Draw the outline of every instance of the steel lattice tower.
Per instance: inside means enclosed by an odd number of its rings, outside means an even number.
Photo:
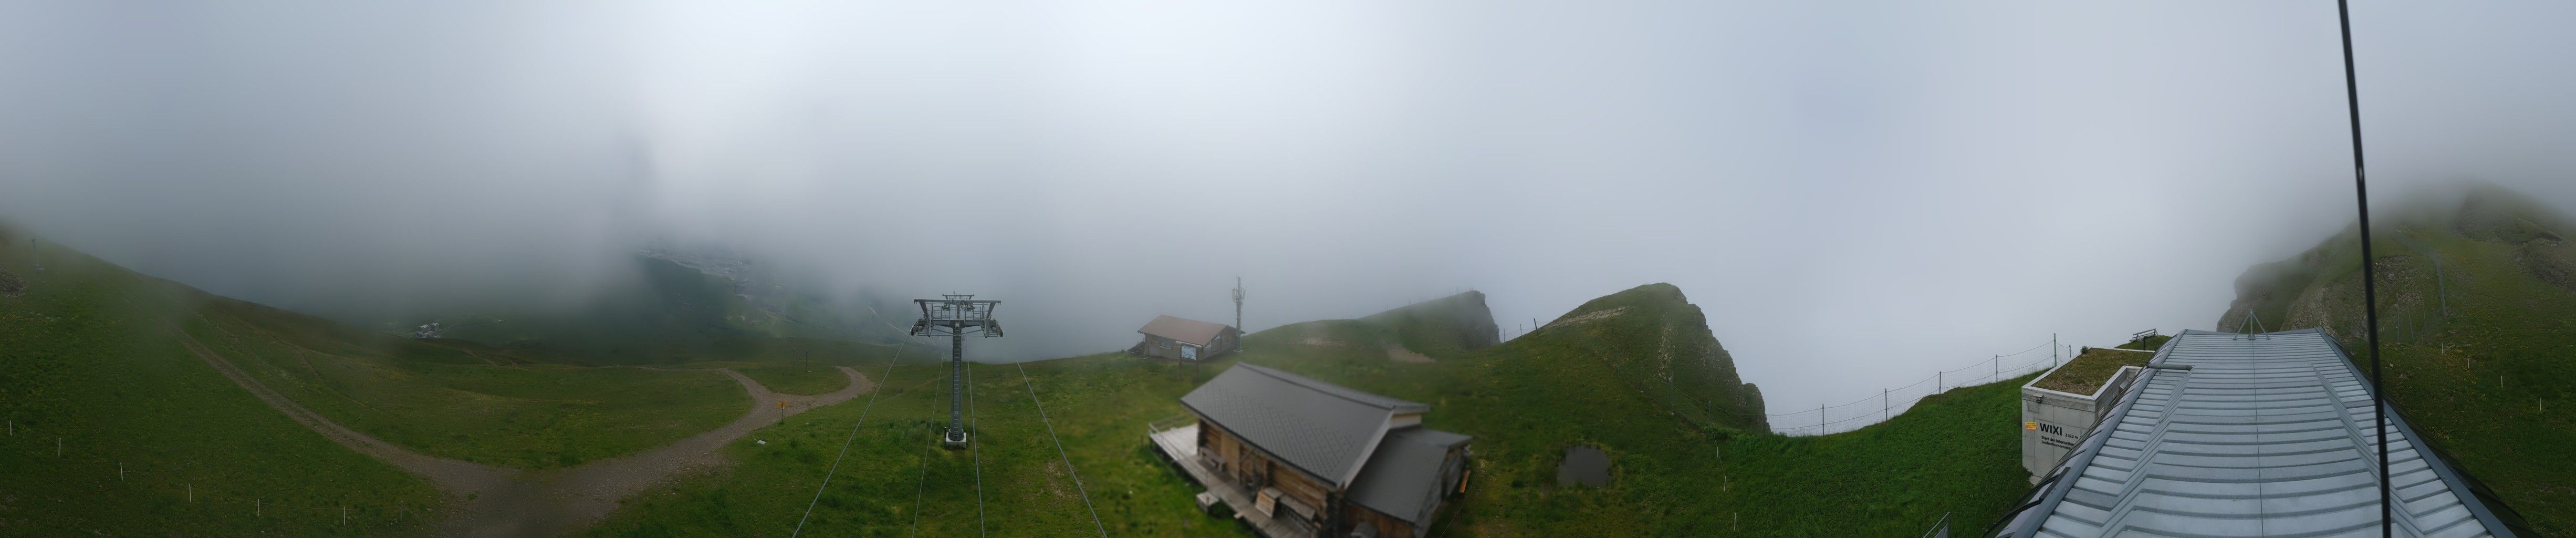
[[[1002,328],[992,316],[998,300],[972,300],[973,295],[959,294],[945,294],[943,299],[915,299],[922,311],[922,317],[913,324],[910,334],[916,336],[930,336],[947,335],[952,337],[951,384],[951,422],[943,443],[951,448],[964,446],[967,442],[967,434],[963,422],[963,367],[962,358],[963,338],[969,335],[983,337],[1003,337]]]

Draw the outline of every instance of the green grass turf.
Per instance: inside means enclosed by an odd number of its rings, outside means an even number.
[[[1748,434],[1688,418],[1660,407],[1676,400],[1646,393],[1603,356],[1654,349],[1661,333],[1608,324],[1529,337],[1486,350],[1432,349],[1433,364],[1388,361],[1384,344],[1400,332],[1358,320],[1295,324],[1249,336],[1243,353],[1199,366],[1105,354],[1026,363],[1026,372],[1109,535],[1121,536],[1241,536],[1240,525],[1197,513],[1190,496],[1200,490],[1154,454],[1143,436],[1145,423],[1184,412],[1176,398],[1238,361],[1282,367],[1352,387],[1432,404],[1426,426],[1477,435],[1474,474],[1433,531],[1438,536],[1844,536],[1920,533],[1946,512],[1970,528],[1997,518],[2028,486],[2018,464],[2016,387],[2029,377],[1953,390],[1927,399],[1889,423],[1817,439]],[[945,414],[944,369],[936,366],[899,366],[805,530],[831,536],[913,536],[949,536],[976,535],[973,453],[928,449]],[[804,415],[757,434],[784,445],[736,445],[726,452],[741,464],[637,499],[590,533],[596,536],[777,536],[790,530],[865,402],[854,402]],[[982,531],[993,536],[1075,536],[1097,534],[1012,365],[975,365],[974,372],[984,487]],[[1603,489],[1556,488],[1553,469],[1566,446],[1578,443],[1601,447],[1614,458],[1614,481]],[[1641,315],[1628,323],[1660,323]]]
[[[22,235],[0,243],[0,268],[23,277],[29,285],[20,297],[0,298],[0,411],[13,433],[0,435],[0,536],[130,535],[282,536],[396,536],[421,534],[440,498],[429,484],[335,444],[271,409],[180,346],[176,333],[206,329],[192,316],[208,299],[192,289],[136,274],[51,244],[33,250]]]
[[[2092,394],[2124,366],[2144,366],[2154,355],[2150,353],[2098,349],[2088,349],[2036,382],[2037,387],[2075,394]]]
[[[784,536],[792,530],[810,502],[816,507],[803,532],[819,536],[1077,536],[1099,534],[1079,488],[1051,440],[1016,366],[972,364],[975,450],[936,449],[937,435],[948,419],[945,364],[897,365],[872,404],[865,398],[795,417],[750,436],[773,442],[762,446],[748,439],[724,450],[737,464],[723,471],[691,477],[639,498],[588,532],[594,536]],[[1114,404],[1132,397],[1196,384],[1191,373],[1110,355],[1039,362],[1027,370],[1078,470],[1111,534],[1121,536],[1237,536],[1240,532],[1228,522],[1196,517],[1189,490],[1172,471],[1141,451],[1143,419],[1124,425],[1125,417],[1171,411],[1178,406],[1133,408]],[[863,412],[867,415],[828,489],[817,500],[815,490]],[[1114,428],[1093,428],[1083,424],[1119,424]]]
[[[739,384],[718,373],[650,370],[630,367],[581,367],[543,363],[501,365],[454,362],[453,350],[393,337],[331,331],[330,322],[236,301],[218,300],[199,313],[190,333],[273,389],[342,425],[426,454],[496,465],[537,468],[569,466],[648,449],[723,425],[749,410],[750,400]]]
[[[2451,316],[2425,328],[2383,318],[2383,342],[2382,355],[2388,394],[2422,433],[2488,485],[2544,535],[2576,535],[2576,450],[2576,421],[2570,418],[2576,392],[2576,338],[2576,292],[2543,282],[2511,265],[2510,246],[2461,238],[2423,237],[2418,243],[2432,243],[2445,258]],[[2347,349],[2367,372],[2369,367],[2366,344],[2347,340]],[[2429,310],[2417,318],[2435,318]],[[2429,263],[2415,257],[2409,263]]]
[[[1888,423],[1823,437],[1788,437],[1735,430],[1665,407],[1687,401],[1658,393],[1651,379],[1627,373],[1624,358],[1654,356],[1669,337],[1655,317],[1619,315],[1597,321],[1557,326],[1487,350],[1439,355],[1433,364],[1392,363],[1362,352],[1288,348],[1270,331],[1249,339],[1243,361],[1275,366],[1369,391],[1431,404],[1425,426],[1476,435],[1474,469],[1465,496],[1456,499],[1432,534],[1442,536],[1848,536],[1921,534],[1946,512],[1968,527],[1992,521],[2027,489],[2026,474],[2018,468],[2016,388],[2030,377],[1962,388],[1925,400]],[[1554,474],[1567,446],[1597,446],[1613,458],[1613,482],[1601,489],[1557,487]],[[1656,294],[1614,295],[1585,308],[1642,313],[1664,308]]]

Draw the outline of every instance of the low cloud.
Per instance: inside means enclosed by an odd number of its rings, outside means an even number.
[[[2208,326],[2244,267],[2301,250],[2349,221],[2351,164],[2333,11],[2304,4],[2041,6],[1994,3],[1879,8],[1626,3],[1560,8],[1484,4],[1283,3],[1203,6],[1090,1],[1050,6],[815,2],[716,6],[676,3],[140,6],[84,3],[0,6],[0,73],[0,133],[0,218],[139,270],[246,299],[314,312],[400,312],[500,300],[569,302],[622,277],[632,253],[654,239],[722,246],[810,274],[834,289],[906,298],[956,290],[1002,300],[1014,336],[990,343],[990,358],[1013,361],[1119,348],[1155,313],[1230,321],[1226,289],[1245,279],[1248,328],[1360,315],[1472,287],[1488,292],[1505,332],[1631,285],[1668,280],[1687,291],[1777,410],[1841,401],[2047,340],[2106,345],[2135,330]],[[2576,16],[2557,4],[2424,8],[2363,3],[2353,12],[2374,181],[2388,197],[2463,178],[2500,183],[2565,207],[2576,201],[2576,109],[2562,55],[2576,40],[2541,23]]]

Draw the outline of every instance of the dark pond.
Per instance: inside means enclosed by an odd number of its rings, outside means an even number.
[[[1609,460],[1605,453],[1596,448],[1588,446],[1575,446],[1569,448],[1557,474],[1558,484],[1567,486],[1579,484],[1590,487],[1601,487],[1607,484],[1609,476]]]

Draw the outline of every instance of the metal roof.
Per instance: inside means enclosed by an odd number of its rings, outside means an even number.
[[[1149,335],[1163,337],[1182,342],[1203,346],[1209,345],[1214,338],[1222,333],[1228,326],[1220,324],[1187,319],[1164,315],[1159,315],[1137,332]]]
[[[2194,537],[2315,536],[2378,536],[2380,520],[2374,417],[2369,384],[2329,335],[2314,329],[2253,335],[2186,330],[2160,349],[2134,391],[2078,447],[2003,526],[1998,536],[2031,537],[2187,536]],[[2466,537],[2514,535],[2472,491],[2457,470],[2417,449],[2412,428],[2394,413],[2389,422],[2394,527],[2399,536]]]
[[[1181,398],[1181,404],[1241,439],[1337,487],[1349,484],[1385,436],[1391,418],[1398,413],[1427,412],[1427,405],[1362,392],[1305,377],[1255,365],[1237,364]]]
[[[1464,435],[1418,427],[1390,431],[1381,445],[1367,462],[1349,492],[1349,499],[1374,510],[1418,525],[1427,523],[1436,504],[1432,501],[1443,493],[1440,481],[1448,450],[1471,439]]]

